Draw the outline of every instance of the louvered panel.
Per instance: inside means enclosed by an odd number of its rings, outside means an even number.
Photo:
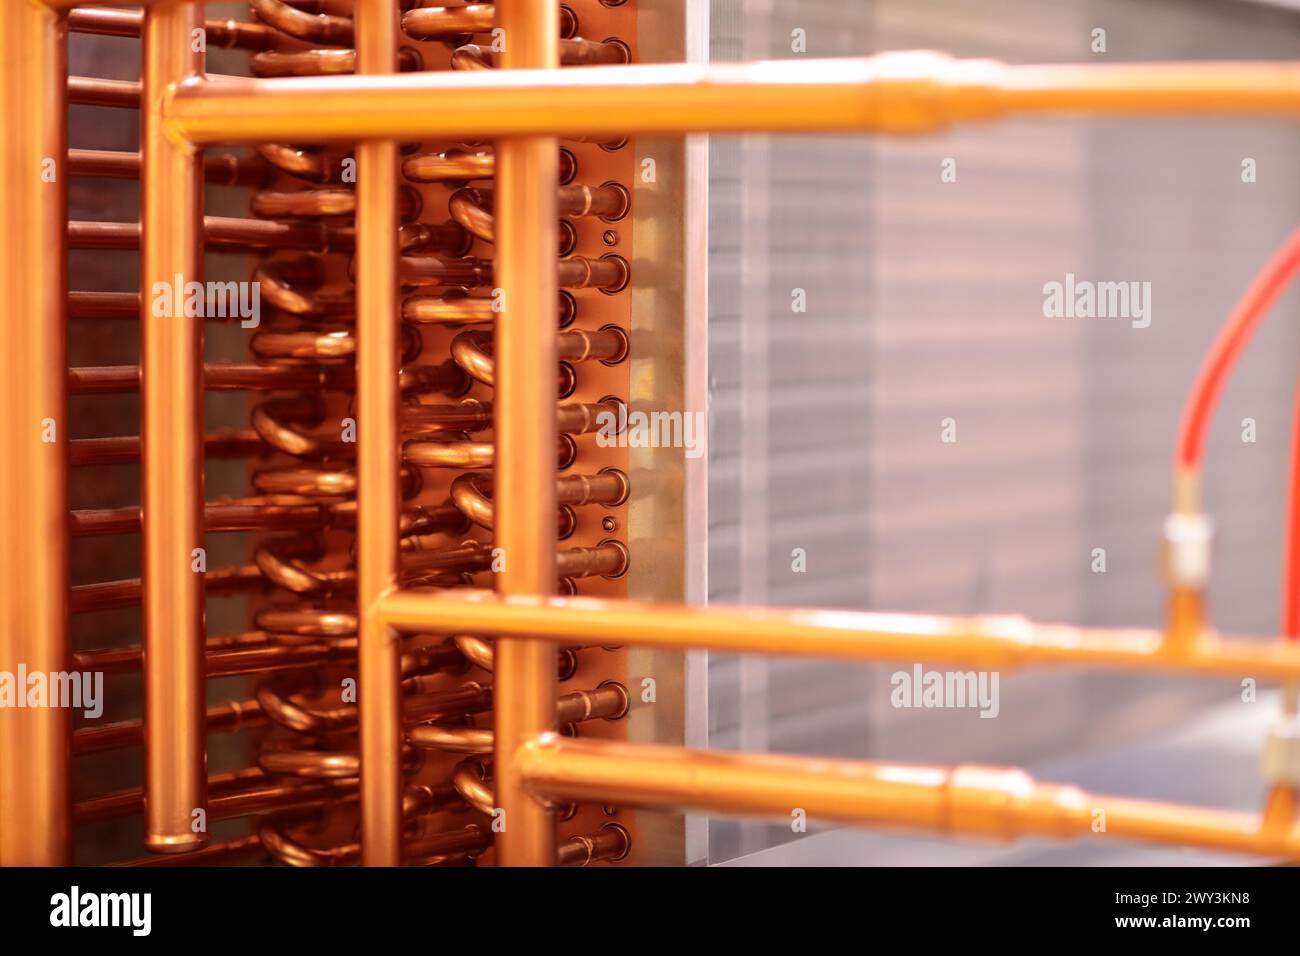
[[[1156,624],[1164,596],[1156,571],[1156,536],[1167,509],[1173,436],[1182,400],[1214,331],[1261,262],[1295,224],[1300,186],[1291,161],[1300,143],[1292,129],[1269,123],[1097,122],[1074,118],[967,127],[935,137],[818,143],[816,169],[807,168],[798,138],[770,141],[765,167],[745,167],[740,141],[712,142],[710,282],[710,599],[956,612],[1013,612],[1090,624]],[[1029,763],[1164,727],[1223,686],[1081,674],[1002,675],[1002,719],[987,722],[970,713],[901,711],[888,706],[890,667],[863,668],[715,657],[710,661],[710,736],[717,744],[920,760],[976,759]],[[804,28],[810,55],[922,48],[1022,62],[1087,61],[1092,27],[1106,28],[1110,59],[1294,58],[1300,50],[1296,16],[1253,4],[1036,3],[1023,0],[753,5],[714,0],[714,57],[789,56],[789,30]],[[1206,495],[1220,528],[1213,600],[1222,627],[1266,632],[1276,627],[1281,505],[1298,340],[1295,296],[1283,301],[1226,394],[1211,439]],[[1069,272],[1084,280],[1153,282],[1153,326],[1136,330],[1122,319],[1044,319],[1042,285]],[[710,822],[714,861],[793,838],[788,829]],[[1258,160],[1259,183],[1240,183],[1243,156]],[[790,289],[808,290],[808,313],[790,313]],[[1240,442],[1241,418],[1256,418],[1259,441]],[[768,384],[761,414],[749,405],[756,378]],[[808,573],[791,573],[791,549],[807,550]],[[940,162],[957,158],[957,183],[940,182]],[[957,419],[957,443],[940,442],[940,422]],[[762,488],[761,532],[746,481]],[[1089,570],[1096,547],[1106,548],[1107,573]],[[840,24],[833,38],[817,34],[823,13]],[[743,425],[766,426],[757,444]]]

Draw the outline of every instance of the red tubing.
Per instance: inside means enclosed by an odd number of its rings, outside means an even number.
[[[1300,568],[1300,387],[1297,392],[1293,421],[1291,459],[1288,495],[1286,537],[1284,548],[1283,599],[1283,634],[1287,640],[1300,640]]]
[[[1176,464],[1180,470],[1198,470],[1202,459],[1209,421],[1228,373],[1252,334],[1300,266],[1300,229],[1297,229],[1257,276],[1237,304],[1231,316],[1214,343],[1199,372],[1184,409],[1176,449]]]

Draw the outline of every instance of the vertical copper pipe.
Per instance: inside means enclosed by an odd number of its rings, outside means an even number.
[[[368,142],[359,145],[356,220],[358,466],[358,564],[360,749],[362,762],[361,825],[362,860],[365,865],[401,866],[402,803],[402,714],[399,635],[373,612],[375,601],[398,584],[398,520],[400,507],[398,427],[400,306],[397,293],[398,219],[397,146],[391,142]],[[361,0],[356,7],[357,73],[394,73],[399,37],[397,0]]]
[[[0,471],[0,670],[15,674],[23,664],[29,672],[67,671],[69,655],[66,601],[69,586],[67,508],[68,428],[64,387],[66,376],[66,257],[63,238],[66,227],[66,25],[60,15],[34,2],[4,3],[0,12],[0,197],[0,298],[8,312],[0,321],[0,446],[7,461]],[[66,707],[0,708],[0,866],[69,865],[70,860],[70,718]]]
[[[207,844],[207,833],[194,831],[195,810],[205,808],[206,788],[203,573],[195,571],[195,549],[203,548],[203,318],[185,316],[184,295],[176,295],[176,283],[201,282],[202,172],[199,151],[165,132],[161,117],[163,99],[176,84],[203,73],[203,55],[194,51],[193,31],[203,27],[201,4],[181,2],[149,8],[145,13],[143,39],[141,274],[142,511],[145,729],[146,848],[156,852],[185,852]],[[173,291],[164,299],[156,283]]]
[[[555,587],[556,442],[555,379],[558,360],[554,330],[558,282],[554,234],[557,215],[558,140],[551,136],[503,138],[496,141],[496,280],[505,302],[496,330],[495,464],[495,542],[506,558],[497,587],[505,595],[551,594]],[[526,790],[514,756],[519,747],[555,725],[557,690],[556,646],[544,641],[508,638],[497,641],[495,680],[495,800],[505,816],[496,844],[499,863],[508,866],[547,866],[556,864],[555,824],[551,811]],[[558,68],[559,4],[524,0],[500,0],[496,5],[498,25],[506,32],[502,68]]]

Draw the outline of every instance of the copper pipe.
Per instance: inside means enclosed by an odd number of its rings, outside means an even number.
[[[331,160],[330,156],[321,150],[274,143],[263,143],[256,146],[258,155],[277,169],[290,175],[313,182],[323,183],[333,181],[339,174],[338,165]]]
[[[402,165],[403,176],[414,182],[445,182],[452,183],[493,178],[495,168],[494,155],[490,147],[476,147],[472,149],[455,148],[436,153],[416,154],[404,159]],[[569,183],[576,174],[576,161],[572,153],[562,147],[560,151],[559,182],[563,184]]]
[[[480,431],[490,428],[492,424],[492,404],[475,399],[466,399],[455,405],[410,404],[401,410],[401,426],[404,434],[422,434],[448,432]]]
[[[495,668],[495,648],[490,640],[472,635],[456,635],[452,639],[453,644],[462,655],[474,665],[489,672],[493,672]],[[577,669],[577,659],[574,649],[570,647],[563,647],[558,650],[559,665],[557,669],[558,680],[564,681],[573,677]]]
[[[968,765],[952,768],[816,758],[696,751],[673,747],[565,738],[551,733],[522,745],[516,757],[527,786],[541,798],[587,802],[611,801],[651,809],[687,809],[786,819],[797,806],[815,821],[898,827],[913,831],[1008,840],[1030,836],[1066,839],[1089,836],[1286,857],[1300,855],[1300,825],[1268,826],[1260,815],[1165,804],[1087,793],[1071,785],[1041,784],[1019,769]],[[1093,826],[1095,808],[1105,810],[1106,827],[1099,831]]]
[[[138,435],[91,439],[75,439],[70,442],[69,463],[73,466],[87,466],[131,463],[140,461],[140,440]],[[205,456],[209,458],[247,457],[264,454],[268,449],[254,430],[222,430],[204,436]]]
[[[133,606],[142,603],[142,579],[136,578],[73,586],[70,591],[68,608],[71,613],[84,613]],[[202,577],[204,594],[226,594],[259,587],[265,582],[256,564],[212,570]]]
[[[68,76],[67,81],[68,104],[134,109],[139,109],[142,93],[142,83],[135,81],[128,81],[72,76]]]
[[[352,46],[354,32],[352,19],[321,13],[314,14],[294,7],[282,0],[248,0],[252,11],[261,21],[295,38],[331,46]]]
[[[552,323],[558,288],[552,231],[557,215],[558,142],[551,134],[527,138],[496,138],[496,192],[500,201],[494,231],[497,245],[496,282],[507,304],[495,328],[498,382],[494,404],[497,451],[494,543],[508,556],[505,568],[496,578],[501,595],[539,596],[554,593],[557,573],[554,532],[557,507],[554,451],[557,440],[553,385],[558,359]],[[555,645],[544,641],[500,639],[495,647],[495,798],[510,824],[496,838],[497,861],[503,866],[552,865],[556,859],[556,828],[550,807],[528,794],[513,757],[520,744],[554,727],[557,693]],[[556,37],[560,30],[557,5],[501,0],[496,5],[497,23],[511,39],[501,60],[502,72],[522,68],[560,72]]]
[[[68,631],[68,421],[64,377],[67,364],[66,315],[67,261],[63,240],[67,217],[67,184],[64,175],[43,183],[42,173],[49,158],[66,156],[66,27],[59,14],[36,3],[0,3],[0,142],[0,218],[6,242],[0,252],[0,295],[9,314],[0,324],[0,444],[8,461],[0,471],[0,669],[15,674],[21,664],[32,671],[66,671],[70,650]],[[70,865],[70,715],[65,707],[0,708],[0,866]]]
[[[488,816],[493,816],[497,806],[493,791],[486,778],[486,767],[478,757],[470,756],[459,762],[453,770],[452,783],[457,793],[474,809]]]
[[[614,184],[597,187],[578,185],[563,185],[558,188],[558,208],[562,214],[575,218],[595,216],[611,222],[623,218],[629,210],[630,200],[626,190]],[[490,189],[462,188],[451,195],[448,206],[452,218],[471,234],[489,243],[494,241],[493,193]]]
[[[297,594],[316,595],[349,594],[357,588],[357,571],[351,567],[332,570],[315,570],[308,567],[294,555],[301,550],[297,538],[275,538],[260,544],[255,550],[254,559],[257,566],[269,581],[280,587]]]
[[[541,601],[513,602],[482,590],[441,593],[435,601],[414,592],[395,592],[383,600],[380,612],[395,628],[443,633],[470,632],[517,636],[534,635],[567,643],[627,643],[675,649],[705,649],[723,652],[903,662],[933,661],[992,670],[1064,665],[1129,670],[1152,670],[1237,678],[1245,672],[1260,680],[1282,682],[1300,678],[1300,646],[1273,638],[1262,640],[1223,638],[1209,632],[1187,645],[1167,642],[1157,630],[1088,628],[1037,624],[1016,616],[949,617],[824,609],[691,607],[578,597],[551,597]]]
[[[141,307],[139,292],[120,293],[108,292],[72,291],[67,293],[68,307],[68,319],[138,319]]]
[[[180,856],[139,858],[109,865],[119,867],[230,866],[238,862],[263,857],[266,852],[257,833],[211,844],[206,847]]]
[[[404,256],[399,258],[399,272],[401,281],[405,284],[422,285],[442,285],[472,288],[491,286],[493,282],[491,261],[474,257],[448,258],[433,256]]]
[[[356,70],[356,52],[350,49],[312,49],[303,51],[260,53],[250,59],[250,71],[256,77],[274,77],[351,74]],[[398,63],[400,71],[414,71],[424,68],[419,52],[411,48],[403,48],[398,51]]]
[[[569,724],[598,719],[616,720],[626,715],[629,704],[626,688],[615,682],[609,682],[591,691],[578,691],[565,694],[558,697],[556,719],[559,724]],[[493,730],[474,727],[448,725],[444,723],[426,723],[409,728],[406,733],[406,740],[416,748],[468,754],[488,754],[493,752]]]
[[[616,364],[628,354],[628,343],[626,334],[616,327],[611,326],[597,331],[570,330],[558,333],[556,349],[558,358],[567,361],[599,360],[608,364]],[[451,353],[454,360],[471,378],[488,385],[495,385],[494,361],[487,353],[492,341],[490,333],[477,330],[468,330],[457,334],[451,344]]]
[[[626,500],[629,492],[628,480],[624,474],[615,468],[597,475],[564,475],[555,479],[556,500],[559,505],[581,505],[591,503],[600,503],[614,506]],[[494,508],[489,496],[493,483],[491,476],[477,472],[469,472],[456,477],[450,488],[451,500],[468,519],[481,527],[492,529],[494,525]]]
[[[495,322],[500,308],[491,297],[477,297],[463,294],[421,295],[409,296],[403,300],[403,320],[410,322],[437,324],[473,324]],[[576,318],[576,303],[571,293],[561,291],[559,297],[559,325],[566,326]]]
[[[205,673],[208,679],[307,667],[348,659],[354,656],[355,647],[345,641],[285,645],[269,640],[266,634],[252,633],[238,636],[250,639],[239,643],[222,643],[222,637],[207,641],[205,656]],[[139,645],[74,653],[74,661],[78,669],[108,673],[138,671],[142,662],[142,649]]]
[[[204,503],[204,530],[208,533],[238,532],[268,530],[289,531],[320,530],[331,525],[329,511],[316,503],[281,503],[265,499],[250,499],[243,501],[210,501]],[[93,536],[139,532],[141,525],[141,510],[137,505],[115,508],[78,510],[70,512],[69,533],[73,536]]]
[[[272,819],[263,823],[258,835],[263,844],[280,862],[290,866],[309,867],[327,867],[351,865],[362,860],[362,845],[356,842],[328,848],[311,847],[291,838],[282,822]],[[477,825],[470,825],[459,830],[413,839],[403,854],[403,865],[435,865],[459,858],[476,855],[491,846],[491,836]]]
[[[202,281],[201,226],[203,221],[201,163],[196,148],[168,134],[160,113],[162,101],[177,85],[204,75],[204,54],[192,50],[191,34],[204,25],[199,3],[181,2],[145,11],[143,31],[143,84],[150,107],[141,111],[142,195],[141,302],[142,498],[144,519],[142,529],[145,721],[146,848],[155,852],[185,852],[206,844],[207,834],[193,829],[194,812],[206,806],[206,744],[202,718],[206,695],[204,672],[204,575],[194,572],[195,549],[203,547],[203,488],[202,323],[185,317],[180,303],[172,303],[171,315],[156,318],[152,291],[158,282],[169,288],[178,275],[185,281]]]
[[[558,280],[560,285],[570,288],[584,288],[595,287],[607,292],[617,292],[625,288],[629,280],[628,263],[617,254],[608,254],[598,259],[576,256],[561,259],[558,265]]]
[[[355,387],[355,374],[349,367],[276,366],[225,362],[204,364],[204,388],[211,390],[312,390],[316,389],[349,390]],[[68,389],[70,394],[94,394],[128,392],[138,390],[140,374],[139,366],[101,366],[68,369]]]
[[[411,38],[423,41],[449,39],[463,34],[486,33],[492,29],[494,12],[492,4],[472,3],[454,7],[422,7],[406,11],[401,18],[401,28]]]
[[[592,836],[575,835],[558,846],[558,865],[563,866],[586,866],[598,861],[619,862],[627,857],[631,849],[631,838],[627,830],[619,824],[610,822],[604,825]]]
[[[80,754],[102,752],[107,750],[140,745],[145,742],[146,729],[142,720],[128,720],[112,723],[100,724],[79,728],[73,735],[73,753]],[[234,733],[244,729],[263,726],[267,720],[256,700],[230,702],[209,707],[200,719],[204,721],[206,733]]]
[[[457,73],[423,72],[364,84],[343,76],[305,81],[262,80],[193,84],[173,96],[166,108],[179,133],[198,142],[247,142],[281,135],[312,142],[389,136],[405,141],[446,138],[470,140],[541,134],[619,136],[634,134],[869,131],[915,133],[1012,114],[1048,113],[1290,116],[1300,110],[1300,67],[1288,62],[1260,62],[1008,65],[988,60],[960,60],[929,52],[902,52],[859,58],[715,64],[616,65],[596,70],[531,70],[472,79]]]
[[[140,154],[136,152],[124,152],[103,150],[69,149],[67,153],[67,171],[70,176],[138,179],[140,170]],[[209,155],[204,157],[204,174],[206,183],[219,185],[261,186],[266,182],[268,170],[261,162],[227,154],[223,155]]]
[[[339,188],[321,188],[286,192],[266,190],[256,193],[252,199],[251,208],[255,215],[268,218],[279,217],[326,217],[352,215],[356,212],[357,192],[351,189]],[[420,193],[408,186],[403,186],[398,192],[401,221],[408,222],[418,217],[421,205]]]
[[[609,578],[617,578],[625,574],[629,564],[629,554],[625,545],[618,541],[608,539],[593,547],[583,547],[560,550],[556,554],[556,564],[557,576],[561,578],[574,578],[598,576]]]
[[[413,155],[402,159],[402,172],[405,178],[414,182],[450,182],[492,178],[494,170],[493,153],[487,148],[466,149],[454,148],[438,153],[427,153]]]
[[[340,239],[334,230],[321,223],[307,221],[283,222],[223,217],[205,217],[203,223],[203,241],[211,249],[298,249],[318,251],[329,249],[351,250],[351,236]],[[140,223],[122,222],[92,222],[70,221],[68,225],[68,240],[70,248],[134,249],[139,247],[141,230]]]
[[[372,866],[402,864],[402,710],[400,684],[400,645],[395,632],[372,612],[379,598],[398,586],[398,524],[401,496],[397,474],[399,302],[397,292],[398,181],[397,148],[393,142],[371,142],[358,147],[356,282],[357,286],[358,374],[357,404],[360,422],[358,524],[359,683],[361,688],[360,745],[367,771],[362,783],[361,844],[364,864]],[[356,6],[358,73],[385,74],[393,72],[399,35],[396,0],[359,0]]]
[[[626,64],[630,59],[627,47],[619,41],[591,41],[576,37],[559,39],[560,66],[580,66],[604,64]],[[496,68],[500,55],[493,53],[489,47],[471,43],[460,46],[452,55],[451,67],[458,70],[487,70]]]
[[[88,7],[70,9],[66,17],[70,32],[130,38],[139,38],[142,32],[143,10],[117,10]],[[278,41],[277,34],[264,25],[228,20],[208,20],[204,24],[206,46],[252,50],[265,50],[274,47]]]

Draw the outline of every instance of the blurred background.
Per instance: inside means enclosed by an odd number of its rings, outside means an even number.
[[[709,601],[956,613],[1008,612],[1084,625],[1160,625],[1164,598],[1156,564],[1160,524],[1168,510],[1173,442],[1182,404],[1204,352],[1240,293],[1300,219],[1300,134],[1293,125],[1236,121],[1037,120],[972,126],[925,138],[713,137],[709,147]],[[1257,767],[1262,733],[1278,709],[1274,692],[1246,704],[1236,683],[1070,671],[1001,674],[1000,716],[982,720],[975,711],[896,709],[889,704],[893,667],[711,655],[708,660],[709,746],[915,761],[1008,763],[1098,791],[1258,810],[1264,791]],[[1300,55],[1300,15],[1290,4],[1221,0],[711,0],[711,54],[714,61],[855,55],[919,48],[1020,63],[1113,60],[1293,59]],[[1300,349],[1300,297],[1284,296],[1227,386],[1211,432],[1204,500],[1217,525],[1212,617],[1225,633],[1277,634],[1279,626],[1282,533],[1292,398]],[[1072,864],[1245,862],[1238,857],[1106,843],[961,845],[852,831],[793,833],[788,826],[708,820],[708,863]],[[1070,273],[1083,280],[1151,282],[1152,324],[1141,330],[1123,318],[1045,319],[1042,286]],[[941,422],[954,419],[957,441],[941,442]],[[806,553],[806,572],[792,571],[794,548]],[[1243,182],[1243,160],[1255,160],[1256,182]],[[1254,419],[1255,441],[1242,441],[1245,418]],[[806,312],[792,311],[795,290],[804,290]],[[1095,571],[1095,549],[1105,549],[1105,572]],[[949,158],[957,180],[940,179]]]

